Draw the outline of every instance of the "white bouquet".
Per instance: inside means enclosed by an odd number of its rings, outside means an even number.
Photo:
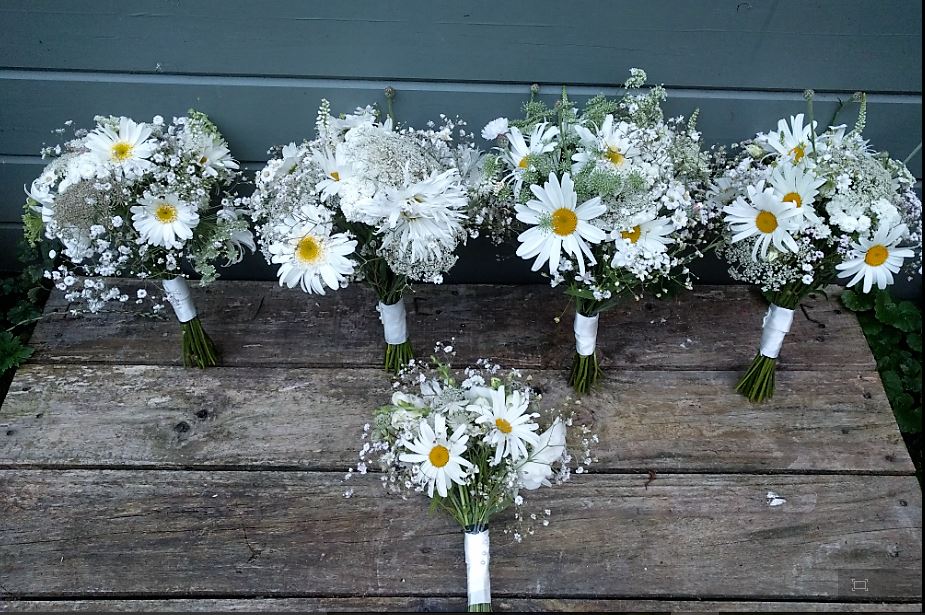
[[[594,96],[579,112],[564,93],[553,109],[532,98],[524,107],[525,119],[513,122],[501,117],[485,126],[483,136],[501,142],[483,166],[496,208],[504,212],[483,216],[495,228],[520,230],[518,256],[534,260],[533,271],[547,268],[552,286],[564,285],[576,304],[575,325],[576,350],[569,381],[578,392],[587,392],[601,375],[595,351],[599,314],[631,296],[638,300],[646,291],[660,298],[676,289],[692,287],[688,263],[702,256],[703,241],[713,220],[699,202],[710,170],[707,156],[700,151],[700,134],[695,130],[696,114],[685,124],[681,118],[664,119],[661,107],[666,92],[659,86],[638,93],[646,78],[644,71],[633,69],[625,85],[628,91],[620,101]]]
[[[100,311],[108,301],[143,303],[153,299],[155,312],[163,310],[162,295],[141,288],[132,297],[100,278],[128,277],[161,282],[183,330],[183,363],[203,367],[217,364],[216,350],[200,323],[181,264],[187,262],[206,285],[218,277],[215,262],[221,260],[228,266],[241,260],[245,248],[256,249],[246,222],[226,192],[239,177],[238,167],[216,126],[205,115],[191,110],[188,116],[176,118],[168,124],[158,115],[149,123],[137,123],[126,117],[95,117],[97,125],[93,131],[76,130],[74,140],[43,150],[43,156],[55,157],[27,191],[28,199],[24,220],[28,236],[35,242],[43,235],[60,245],[48,255],[61,264],[46,274],[69,301],[85,305],[90,312]]]
[[[540,398],[517,370],[504,371],[497,365],[481,359],[457,377],[450,364],[436,356],[452,354],[452,347],[438,344],[430,364],[414,362],[400,372],[391,403],[376,410],[374,423],[365,425],[357,472],[366,473],[371,467],[382,471],[382,484],[388,492],[404,497],[420,493],[431,500],[431,509],[443,509],[463,528],[469,611],[491,611],[489,571],[489,523],[508,508],[514,506],[514,524],[504,530],[517,542],[549,523],[550,510],[525,513],[525,496],[537,489],[567,481],[572,471],[582,474],[594,460],[590,449],[598,438],[574,421],[571,412],[539,411]],[[565,446],[570,431],[580,441],[578,459],[573,459]]]
[[[867,293],[875,286],[882,290],[892,283],[908,259],[921,273],[921,203],[914,190],[915,179],[902,162],[890,158],[887,154],[871,150],[862,133],[866,119],[866,98],[859,94],[860,108],[858,120],[851,132],[843,124],[818,133],[816,121],[806,122],[803,114],[780,120],[776,129],[744,143],[739,157],[729,162],[714,181],[709,198],[713,209],[724,212],[726,226],[717,252],[730,266],[730,273],[735,279],[757,285],[771,305],[764,321],[759,353],[736,389],[753,401],[761,401],[773,395],[776,361],[795,310],[805,296],[841,279]],[[813,92],[807,92],[811,114]]]
[[[280,284],[320,294],[345,287],[351,281],[365,281],[375,290],[386,342],[385,368],[395,372],[413,356],[407,333],[403,296],[413,280],[438,284],[457,260],[456,249],[467,240],[470,185],[478,183],[479,153],[471,144],[471,137],[456,123],[444,117],[442,126],[425,130],[396,130],[390,118],[380,122],[376,111],[370,107],[357,109],[353,114],[338,118],[331,116],[328,101],[323,101],[317,117],[317,135],[315,140],[285,145],[259,174],[250,204],[260,247],[268,262],[277,265]]]

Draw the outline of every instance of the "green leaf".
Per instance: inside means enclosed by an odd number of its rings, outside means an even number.
[[[907,345],[915,352],[921,354],[922,350],[922,338],[921,333],[909,333],[906,338]]]
[[[907,333],[921,331],[921,311],[912,303],[906,300],[896,304],[886,291],[881,291],[876,294],[875,305],[875,314],[880,321]]]
[[[904,394],[901,377],[896,371],[888,370],[881,373],[881,379],[886,393],[892,404],[894,399]]]
[[[7,371],[20,365],[33,354],[33,349],[25,346],[19,338],[7,331],[2,331],[0,334],[0,375],[5,374]]]
[[[909,394],[903,394],[894,405],[894,413],[901,432],[906,433],[920,433],[922,428],[922,406],[914,404],[914,399]]]
[[[853,290],[848,289],[843,292],[841,296],[841,303],[848,309],[855,312],[861,312],[873,309],[874,305],[874,298],[872,294],[868,293],[859,293]]]

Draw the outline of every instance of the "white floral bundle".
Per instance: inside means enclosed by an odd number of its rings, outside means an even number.
[[[815,121],[805,122],[803,114],[780,120],[776,129],[744,143],[739,157],[729,162],[716,179],[709,195],[712,208],[725,213],[725,231],[717,252],[730,266],[730,273],[735,279],[757,285],[771,305],[764,321],[759,353],[736,389],[757,402],[773,395],[776,361],[796,308],[806,295],[840,279],[867,292],[888,287],[906,263],[908,270],[921,269],[921,202],[914,190],[915,180],[902,161],[890,159],[887,154],[871,150],[862,133],[866,119],[866,97],[859,95],[861,105],[858,121],[850,132],[842,124],[817,133]],[[813,94],[806,92],[811,107]]]
[[[280,284],[320,294],[345,287],[351,281],[365,281],[377,292],[386,341],[385,369],[395,372],[413,356],[407,337],[405,311],[402,298],[412,281],[441,284],[444,274],[457,262],[456,249],[467,240],[470,185],[477,183],[479,154],[462,126],[446,118],[442,126],[425,130],[396,130],[390,118],[380,123],[376,110],[368,106],[342,118],[332,117],[328,101],[323,101],[318,115],[316,139],[299,144],[289,143],[261,172],[250,204],[260,247],[268,262],[277,265]]]
[[[188,263],[206,285],[217,277],[216,260],[230,265],[241,260],[245,248],[256,249],[247,223],[226,193],[239,177],[238,165],[230,156],[228,147],[215,125],[202,113],[190,111],[188,116],[175,118],[167,125],[159,115],[150,123],[137,123],[126,117],[97,117],[94,131],[76,130],[74,139],[41,153],[55,158],[27,190],[26,227],[34,241],[42,235],[60,245],[60,264],[46,274],[69,301],[81,304],[94,313],[111,301],[144,303],[145,299],[153,299],[155,312],[163,309],[162,296],[142,288],[132,297],[99,278],[128,277],[161,282],[183,330],[183,363],[203,367],[217,364],[216,350],[201,326],[181,264]],[[52,250],[49,256],[57,258],[58,250]]]
[[[535,490],[567,481],[573,471],[582,474],[593,461],[591,447],[598,439],[584,426],[579,426],[568,411],[539,410],[540,397],[529,385],[530,378],[482,359],[464,371],[459,382],[449,363],[436,357],[452,355],[452,346],[437,345],[430,364],[412,362],[399,376],[390,404],[377,409],[373,425],[366,424],[357,472],[365,473],[371,468],[382,471],[382,484],[388,492],[405,497],[414,494],[425,494],[432,502],[432,508],[446,511],[463,527],[469,611],[491,611],[489,572],[489,522],[510,507],[514,507],[514,527],[504,529],[517,542],[536,531],[535,524],[547,525],[551,510],[526,512],[525,494]],[[577,434],[579,459],[573,459],[566,447],[568,433]]]
[[[628,297],[638,298],[647,291],[661,297],[679,287],[691,288],[690,261],[702,256],[704,238],[713,220],[699,201],[710,169],[706,155],[700,152],[700,135],[695,129],[696,114],[686,124],[679,118],[665,120],[660,106],[666,95],[661,86],[639,93],[646,80],[645,72],[633,68],[622,100],[593,97],[580,112],[565,96],[552,109],[533,99],[525,105],[525,119],[513,123],[502,117],[486,125],[482,136],[500,141],[495,154],[487,158],[483,168],[493,191],[494,206],[507,214],[484,215],[496,229],[520,228],[518,256],[534,260],[533,271],[547,266],[552,286],[566,285],[566,294],[576,300],[575,336],[577,349],[569,381],[579,393],[588,391],[601,375],[595,352],[599,314]]]

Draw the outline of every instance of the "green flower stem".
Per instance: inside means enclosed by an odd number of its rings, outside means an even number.
[[[390,373],[398,373],[401,368],[405,367],[414,356],[410,341],[406,341],[401,344],[386,344],[384,366],[385,370]]]
[[[736,387],[736,391],[743,394],[752,402],[762,402],[772,397],[775,389],[775,373],[777,360],[762,355],[759,351],[748,370]]]
[[[182,352],[183,362],[186,367],[197,367],[201,369],[218,365],[218,354],[212,341],[203,328],[199,318],[196,317],[189,321],[181,323],[182,339]]]
[[[467,612],[492,612],[491,603],[483,603],[479,604],[472,604],[468,605]]]
[[[582,394],[588,393],[591,389],[599,380],[603,374],[600,368],[596,354],[586,355],[581,355],[576,352],[574,356],[569,378],[568,383],[577,393]]]

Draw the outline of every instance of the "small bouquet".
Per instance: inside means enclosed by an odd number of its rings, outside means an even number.
[[[469,186],[478,184],[479,154],[461,125],[446,118],[440,128],[395,130],[391,118],[379,123],[377,112],[371,107],[357,109],[355,113],[339,118],[332,117],[328,101],[322,101],[317,120],[317,138],[298,145],[290,142],[259,174],[250,204],[260,246],[267,261],[278,266],[279,285],[300,286],[304,292],[324,294],[326,287],[336,291],[352,281],[364,280],[375,290],[386,342],[385,369],[395,372],[414,356],[407,335],[403,295],[413,280],[438,284],[457,260],[456,249],[467,240]]]
[[[129,277],[160,282],[182,328],[183,364],[202,368],[218,364],[216,351],[198,317],[181,264],[187,262],[200,277],[202,286],[219,277],[214,262],[223,259],[226,266],[241,261],[245,248],[256,249],[246,221],[225,193],[239,177],[238,167],[217,127],[204,114],[191,110],[188,116],[176,118],[169,125],[158,115],[149,123],[137,123],[126,117],[97,117],[94,131],[76,130],[74,140],[43,150],[42,155],[55,157],[27,191],[25,222],[27,235],[34,243],[43,235],[60,245],[60,265],[45,274],[69,301],[82,303],[90,313],[100,311],[108,301],[144,303],[146,299],[153,300],[155,313],[164,309],[160,294],[141,288],[134,298],[105,283],[101,277]],[[56,260],[56,249],[48,255]]]
[[[417,493],[431,498],[431,510],[441,509],[449,513],[463,529],[469,611],[491,611],[489,571],[489,525],[493,518],[513,505],[515,526],[504,531],[517,542],[536,531],[533,521],[548,525],[549,510],[526,514],[524,493],[567,481],[572,471],[584,473],[593,461],[591,447],[598,439],[585,427],[579,426],[570,413],[538,410],[539,397],[517,370],[506,371],[484,359],[464,371],[459,382],[448,362],[436,358],[442,353],[451,354],[452,347],[438,345],[429,365],[413,361],[400,373],[390,404],[377,409],[373,423],[365,425],[357,472],[365,474],[370,466],[382,470],[382,484],[388,492],[405,497]],[[576,463],[568,453],[566,443],[568,432],[580,432],[580,458]]]
[[[780,120],[775,131],[760,133],[742,146],[740,155],[727,163],[712,185],[709,198],[712,208],[725,214],[725,228],[717,252],[730,266],[730,273],[735,279],[757,285],[771,305],[763,322],[760,350],[736,389],[754,402],[773,396],[777,358],[795,310],[805,296],[843,278],[849,287],[860,285],[865,294],[875,285],[882,290],[892,283],[908,258],[921,270],[921,203],[914,190],[915,180],[903,162],[891,159],[885,152],[873,152],[862,137],[866,116],[866,98],[859,94],[860,110],[857,123],[849,133],[844,125],[830,127],[819,135],[812,117],[812,92],[806,92],[810,107],[810,122],[805,124],[803,114]]]
[[[575,332],[576,352],[568,382],[579,392],[587,392],[601,374],[595,351],[599,314],[629,297],[639,298],[646,291],[661,297],[677,287],[691,288],[690,261],[702,256],[702,243],[712,219],[698,201],[709,175],[709,160],[700,150],[700,134],[695,130],[696,112],[685,125],[681,117],[665,120],[660,106],[666,93],[659,85],[641,94],[646,78],[645,72],[635,68],[626,82],[627,94],[619,101],[600,96],[590,99],[580,111],[572,105],[565,93],[553,109],[532,98],[525,106],[525,119],[510,123],[502,117],[487,124],[482,136],[501,141],[484,166],[486,179],[493,187],[495,203],[505,214],[490,216],[492,225],[513,229],[512,216],[521,224],[517,254],[525,259],[534,259],[534,272],[547,265],[552,287],[565,284],[566,293],[576,301]]]

